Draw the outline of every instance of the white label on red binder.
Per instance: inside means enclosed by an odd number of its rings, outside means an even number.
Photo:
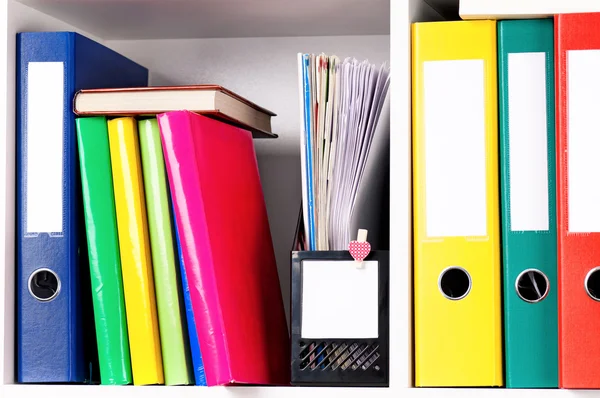
[[[427,237],[478,236],[487,236],[485,111],[484,100],[484,60],[479,60],[424,61],[424,105],[424,129],[426,231]]]
[[[512,231],[547,231],[549,226],[548,163],[546,74],[546,53],[508,53],[508,110],[510,213],[510,227]]]
[[[567,136],[568,210],[568,232],[582,233],[600,232],[600,184],[598,180],[600,173],[600,50],[575,50],[567,52],[567,106]]]
[[[301,323],[301,337],[314,339],[339,338],[378,338],[378,324],[379,302],[378,297],[379,275],[378,261],[364,261],[361,268],[354,267],[354,261],[310,260],[303,260],[302,265],[302,300]]]
[[[60,62],[29,62],[27,69],[27,126],[23,126],[26,133],[26,233],[49,233],[56,236],[63,233],[63,158],[64,154],[63,139],[64,123],[63,119],[64,111],[64,64]]]

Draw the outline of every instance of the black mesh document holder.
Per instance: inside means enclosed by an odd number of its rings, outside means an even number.
[[[303,265],[307,261],[321,260],[332,261],[354,261],[348,251],[293,251],[291,257],[292,272],[291,283],[291,384],[299,386],[338,386],[387,387],[389,383],[389,251],[371,251],[364,261],[377,261],[378,265],[378,334],[376,338],[308,338],[302,338],[303,290]],[[360,291],[350,293],[361,295]]]

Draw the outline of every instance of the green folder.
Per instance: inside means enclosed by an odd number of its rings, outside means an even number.
[[[87,245],[88,245],[94,319],[97,339],[101,384],[110,385],[132,384],[132,377],[126,316],[117,229],[107,125],[106,117],[76,118],[77,138],[84,208]]]
[[[498,22],[498,63],[499,91],[502,239],[506,384],[507,388],[558,388],[557,230],[556,219],[554,51],[553,19],[502,21]]]
[[[183,385],[192,383],[191,362],[186,345],[182,313],[183,300],[179,286],[177,270],[175,259],[175,244],[172,226],[166,173],[159,128],[155,118],[139,120],[138,125],[147,211],[155,286],[163,360],[163,365],[166,385]]]

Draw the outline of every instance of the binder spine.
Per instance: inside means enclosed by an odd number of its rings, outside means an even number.
[[[563,14],[555,16],[556,97],[557,207],[558,243],[558,281],[559,388],[600,388],[600,341],[597,337],[597,332],[600,328],[600,304],[594,294],[588,290],[590,278],[600,263],[600,209],[597,205],[595,177],[600,169],[597,154],[600,146],[595,133],[600,127],[597,116],[597,106],[600,78],[596,72],[600,67],[600,35],[596,27],[600,24],[600,13],[585,13],[581,14]],[[599,291],[596,284],[595,292]]]
[[[535,20],[499,21],[498,29],[501,185],[503,248],[504,312],[506,384],[510,388],[554,388],[558,386],[557,284],[555,142],[554,51],[553,19]],[[532,291],[530,297],[526,289],[529,282],[538,292]],[[518,105],[524,100],[526,105]]]
[[[17,33],[17,110],[17,214],[17,382],[83,382],[86,378],[86,365],[84,365],[79,285],[78,230],[76,170],[76,144],[70,94],[74,87],[74,37],[72,33]],[[58,86],[62,79],[62,91]],[[43,153],[45,144],[48,152]]]
[[[413,25],[413,159],[414,245],[415,385],[419,387],[466,387],[503,386],[501,300],[497,103],[497,47],[496,21],[451,21],[417,23]]]

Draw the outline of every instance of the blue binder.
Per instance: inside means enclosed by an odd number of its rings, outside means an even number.
[[[84,353],[84,312],[93,310],[81,307],[81,299],[92,293],[81,289],[80,268],[88,266],[80,256],[79,247],[85,240],[80,238],[86,231],[81,228],[80,199],[74,116],[72,103],[75,91],[86,88],[132,87],[148,85],[148,70],[123,56],[81,35],[71,32],[25,32],[17,34],[17,129],[16,145],[17,169],[17,381],[21,383],[87,382],[90,376],[89,362]]]
[[[185,311],[186,316],[189,341],[189,349],[191,354],[193,369],[193,373],[195,380],[195,385],[200,386],[207,386],[205,371],[202,356],[200,349],[199,340],[196,328],[188,282],[185,269],[175,214],[172,202],[171,203],[171,210],[173,225],[173,229],[175,233],[175,237],[178,253],[178,259],[180,270],[182,290],[184,299]]]

